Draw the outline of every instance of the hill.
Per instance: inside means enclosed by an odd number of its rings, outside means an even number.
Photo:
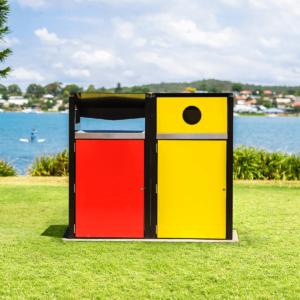
[[[167,83],[163,82],[158,84],[148,84],[140,86],[140,89],[150,89],[148,90],[155,93],[164,92],[176,92],[174,93],[180,92],[184,90],[188,87],[199,89],[200,85],[207,84],[208,88],[211,88],[215,86],[219,87],[223,90],[231,91],[231,86],[235,83],[231,81],[225,81],[214,79],[208,79],[206,80],[202,80],[190,82],[172,83]],[[271,86],[242,83],[245,90],[250,90],[252,91],[258,89],[269,90],[273,92],[279,91],[284,93],[292,90],[295,92],[300,90],[300,86],[283,86],[277,85]],[[122,87],[123,92],[130,92],[133,87]],[[114,88],[109,89],[114,91]]]

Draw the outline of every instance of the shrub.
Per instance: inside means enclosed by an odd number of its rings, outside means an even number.
[[[252,147],[241,146],[235,149],[233,155],[233,179],[236,180],[240,179],[247,180],[260,179],[269,180],[273,179],[278,180],[300,180],[300,156],[296,154],[289,154],[281,152],[274,152],[270,153],[264,150]]]
[[[60,153],[51,155],[49,155],[43,154],[42,156],[38,157],[36,157],[29,168],[30,169],[25,171],[32,176],[68,176],[69,174],[69,150],[65,150]]]
[[[0,177],[15,176],[19,175],[18,174],[17,171],[14,166],[7,161],[0,159]]]

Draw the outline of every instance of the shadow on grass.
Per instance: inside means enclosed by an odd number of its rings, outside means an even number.
[[[54,237],[58,237],[62,238],[65,233],[67,228],[68,228],[68,225],[52,225],[48,227],[41,235],[42,236]]]

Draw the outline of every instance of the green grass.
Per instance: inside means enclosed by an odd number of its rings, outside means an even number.
[[[63,242],[61,238],[68,224],[68,191],[66,186],[5,184],[0,180],[0,298],[7,299],[139,299],[143,298],[162,299],[300,299],[300,252],[299,248],[300,232],[300,185],[295,183],[235,183],[234,188],[234,227],[238,232],[240,243],[232,244],[186,243]]]

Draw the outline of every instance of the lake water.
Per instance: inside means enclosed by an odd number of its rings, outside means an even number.
[[[14,164],[15,164],[20,174],[25,175],[24,171],[31,163],[35,156],[45,153],[54,153],[63,150],[68,147],[68,114],[54,113],[35,114],[13,113],[0,113],[0,155]],[[278,150],[290,152],[299,152],[300,148],[300,118],[296,118],[280,117],[276,118],[262,117],[234,117],[234,145],[244,145],[260,147],[270,151]],[[144,119],[127,120],[119,121],[112,121],[89,119],[82,118],[82,129],[109,130],[144,130]],[[30,142],[20,142],[19,139],[29,139],[32,129],[37,129],[37,139],[46,139],[44,143]]]

